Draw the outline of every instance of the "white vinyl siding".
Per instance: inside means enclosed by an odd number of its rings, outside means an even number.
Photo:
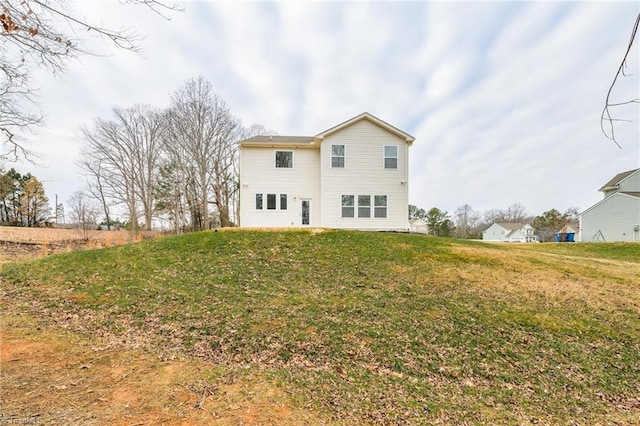
[[[405,140],[367,120],[361,120],[326,137],[320,146],[322,166],[321,170],[322,200],[321,206],[323,227],[386,230],[409,230],[407,207],[408,203],[408,146]],[[347,165],[344,169],[331,167],[332,156],[331,145],[344,145]],[[397,146],[397,169],[385,169],[383,164],[384,146]],[[369,217],[358,217],[358,195],[367,195],[371,197],[370,206],[371,212]],[[354,218],[343,216],[342,195],[355,195]],[[386,218],[375,217],[375,195],[387,195]],[[382,215],[382,207],[377,213]]]
[[[294,169],[274,169],[274,147],[241,147],[240,154],[240,196],[241,200],[240,215],[240,227],[286,227],[301,226],[301,209],[300,200],[303,198],[311,200],[310,226],[320,226],[320,160],[319,149],[307,148],[292,149],[287,147],[277,151],[293,151]],[[266,210],[266,194],[278,194],[277,198],[280,203],[276,210]],[[263,194],[263,210],[254,209],[256,194]],[[286,194],[286,209],[282,208],[282,194]]]
[[[637,171],[628,176],[619,183],[619,192],[640,192],[640,171]]]
[[[580,239],[582,242],[603,241],[598,235],[599,231],[606,242],[629,241],[640,241],[640,231],[634,231],[636,226],[640,227],[640,198],[625,194],[616,193],[594,205],[581,214],[580,219]]]

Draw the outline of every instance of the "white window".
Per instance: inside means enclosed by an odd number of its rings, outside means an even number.
[[[275,151],[275,168],[293,168],[293,151]]]
[[[345,145],[331,145],[331,168],[345,168]]]
[[[358,218],[367,218],[371,217],[371,195],[358,195]]]
[[[398,146],[384,146],[384,169],[398,169]]]
[[[256,194],[256,202],[255,206],[256,210],[262,210],[263,208],[263,194]]]
[[[353,218],[355,209],[355,195],[341,195],[342,217],[345,218]]]
[[[280,210],[287,210],[287,194],[280,194]]]
[[[374,195],[374,218],[387,218],[387,195]]]

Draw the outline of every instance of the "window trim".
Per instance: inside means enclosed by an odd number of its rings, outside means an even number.
[[[373,207],[374,211],[374,215],[373,218],[376,219],[384,219],[388,218],[388,196],[383,194],[373,195],[374,199]],[[384,206],[380,206],[376,205],[376,202],[378,197],[384,197]],[[379,216],[377,215],[377,211],[383,209],[384,209],[384,216]]]
[[[339,217],[346,219],[352,219],[356,218],[355,211],[356,207],[355,205],[356,195],[352,194],[344,194],[340,196],[341,198],[341,216]],[[347,208],[352,209],[352,215],[350,216],[345,216],[344,213],[344,209]],[[346,204],[344,203],[345,199],[345,197],[351,197],[351,205]]]
[[[330,147],[330,168],[340,168],[342,169],[346,168],[346,145],[344,144],[331,144]],[[335,146],[342,146],[343,148],[343,152],[342,156],[338,156],[333,154],[333,147]],[[334,166],[333,163],[333,159],[336,158],[342,158],[343,162],[342,166]]]
[[[398,145],[384,145],[383,148],[383,165],[384,169],[395,170],[397,170],[399,165],[399,149]],[[386,147],[391,147],[395,148],[395,157],[391,156],[387,156],[386,151],[387,151]],[[395,167],[387,167],[387,159],[395,159],[396,161]]]
[[[357,197],[357,205],[358,213],[357,217],[360,218],[371,219],[372,197],[371,195],[367,194],[358,194]],[[360,199],[361,201],[361,197],[368,197],[368,204],[366,205],[361,204]],[[361,215],[361,209],[367,209],[368,211],[368,215],[366,216]]]
[[[279,169],[293,169],[294,167],[294,151],[292,150],[274,150],[274,158],[273,156],[274,162],[274,168]],[[280,152],[291,153],[291,167],[286,167],[278,166],[277,157],[277,153],[279,153]]]

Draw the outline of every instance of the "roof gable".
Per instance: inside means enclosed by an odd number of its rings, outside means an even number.
[[[315,136],[316,140],[320,141],[326,137],[332,134],[352,125],[353,124],[362,120],[366,120],[376,125],[402,139],[410,146],[415,139],[413,136],[391,125],[367,112],[363,113],[320,133]]]
[[[607,203],[615,197],[625,197],[640,200],[640,193],[636,192],[617,192],[612,194],[600,201],[585,210],[578,215],[581,216],[594,209],[605,203]]]
[[[640,171],[640,168],[620,173],[615,176],[609,181],[600,188],[599,191],[602,191],[616,189],[621,182],[636,173]]]

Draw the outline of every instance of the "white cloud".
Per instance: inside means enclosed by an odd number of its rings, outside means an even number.
[[[477,209],[502,208],[518,201],[534,213],[576,205],[585,208],[601,198],[597,188],[616,173],[640,166],[640,140],[637,105],[616,109],[617,115],[637,121],[615,126],[624,149],[620,150],[600,134],[600,114],[607,89],[624,53],[638,5],[633,3],[477,2],[380,3],[353,2],[302,3],[186,2],[184,13],[175,13],[169,22],[139,7],[123,6],[115,2],[80,3],[77,8],[90,19],[110,25],[135,26],[145,35],[143,57],[111,48],[100,41],[90,41],[92,49],[109,53],[109,57],[85,57],[71,64],[62,80],[40,73],[41,103],[49,121],[33,140],[33,147],[41,152],[42,169],[23,166],[46,181],[47,192],[66,198],[81,185],[73,164],[81,142],[77,138],[79,126],[98,117],[107,118],[112,107],[146,103],[165,107],[172,92],[189,78],[202,74],[245,124],[260,123],[283,134],[314,134],[366,110],[416,136],[411,152],[410,202],[428,208],[435,206],[451,212],[466,202]],[[638,92],[638,48],[629,62],[637,77],[620,81],[616,97]]]

